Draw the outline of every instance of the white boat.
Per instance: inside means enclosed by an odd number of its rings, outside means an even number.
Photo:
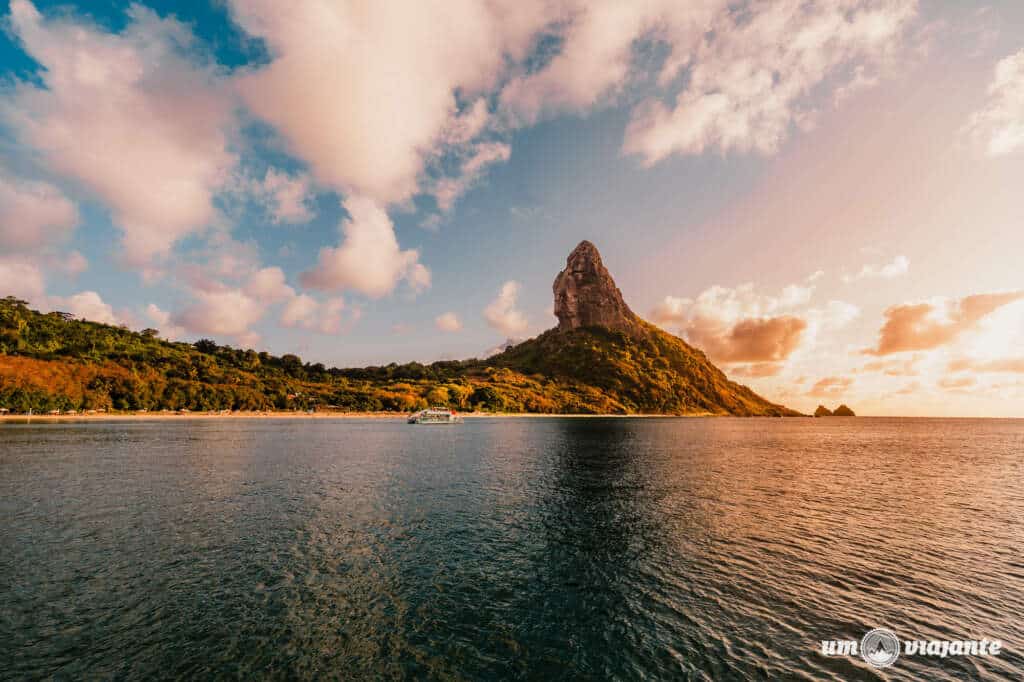
[[[412,414],[408,419],[408,424],[452,424],[461,422],[461,417],[456,413],[449,409],[441,407],[433,407]]]

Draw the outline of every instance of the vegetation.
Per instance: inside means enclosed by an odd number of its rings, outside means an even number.
[[[553,330],[486,360],[447,361],[346,369],[327,368],[321,363],[304,363],[297,355],[277,355],[223,346],[204,339],[191,344],[163,341],[155,328],[140,332],[72,318],[68,313],[41,313],[29,309],[24,301],[9,297],[0,301],[0,407],[18,413],[78,410],[334,410],[409,412],[437,404],[460,410],[549,413],[629,413],[782,415],[795,413],[763,400],[749,389],[729,381],[701,352],[649,325],[639,337],[596,327],[563,334]]]

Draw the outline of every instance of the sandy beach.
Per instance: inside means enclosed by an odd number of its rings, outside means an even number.
[[[40,415],[12,414],[0,415],[0,422],[22,423],[29,422],[129,421],[160,420],[173,421],[223,419],[359,419],[404,420],[410,416],[406,413],[386,412],[334,412],[324,411],[312,413],[289,411],[253,412],[206,413],[200,412],[178,413],[156,412],[137,412],[82,414]],[[495,413],[473,412],[460,413],[460,417],[472,419],[481,418],[632,418],[703,417],[719,416],[709,413],[682,415],[658,414],[551,414],[529,413]]]

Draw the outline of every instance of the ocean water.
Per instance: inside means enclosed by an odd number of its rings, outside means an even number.
[[[0,425],[0,677],[86,679],[244,678],[425,679],[1022,679],[1024,669],[1024,420],[852,419],[493,419],[430,428],[380,420],[192,420]],[[997,657],[902,657],[890,668],[877,671],[859,658],[822,656],[822,639],[858,639],[873,627],[888,627],[904,639],[1000,639],[1005,647]]]

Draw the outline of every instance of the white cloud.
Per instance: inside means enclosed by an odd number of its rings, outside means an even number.
[[[42,272],[36,264],[30,262],[8,258],[0,257],[0,291],[2,296],[13,296],[31,302],[38,302],[45,296],[45,280]]]
[[[257,203],[262,205],[275,223],[299,224],[308,222],[315,217],[311,207],[313,195],[310,179],[304,174],[291,175],[273,168],[268,168],[262,180],[250,178],[241,182],[241,189],[250,193]]]
[[[462,324],[457,315],[453,312],[446,312],[435,318],[435,326],[440,330],[446,332],[459,332],[462,328]]]
[[[842,278],[844,282],[848,283],[864,279],[872,279],[876,278],[889,279],[895,278],[904,275],[909,271],[910,261],[906,256],[900,255],[894,258],[890,263],[881,265],[865,264],[859,272],[854,275],[844,275]]]
[[[250,333],[250,327],[261,319],[265,311],[264,305],[237,289],[226,289],[217,291],[196,291],[196,300],[180,312],[172,316],[171,321],[173,325],[182,327],[190,333],[234,337],[239,340]]]
[[[484,318],[491,327],[510,337],[521,335],[528,327],[528,323],[522,312],[516,309],[517,300],[520,289],[520,283],[511,280],[504,283],[497,297],[486,306],[483,312]]]
[[[596,104],[602,95],[622,85],[629,74],[635,39],[664,19],[667,2],[632,3],[628,2],[607,2],[603,3],[572,3],[568,12],[563,48],[544,68],[511,81],[501,94],[502,105],[518,123],[532,123],[546,111],[582,111]],[[694,7],[700,6],[696,14],[707,4],[723,4],[722,2],[690,4]],[[681,7],[685,3],[673,3]]]
[[[161,336],[166,339],[174,341],[182,339],[185,335],[186,331],[182,327],[174,325],[171,320],[172,317],[170,313],[159,308],[156,304],[150,303],[145,309],[147,317],[157,326]]]
[[[212,192],[223,183],[236,159],[228,147],[225,129],[233,123],[232,101],[215,68],[184,55],[194,42],[188,27],[172,19],[163,19],[139,4],[128,8],[129,23],[121,33],[114,34],[65,16],[44,19],[29,0],[11,0],[10,29],[28,53],[45,68],[39,73],[45,88],[21,81],[0,103],[0,116],[24,144],[36,150],[50,169],[90,189],[111,207],[115,220],[124,233],[125,254],[130,262],[141,265],[167,252],[177,240],[208,225],[214,218]]]
[[[988,98],[984,107],[972,115],[965,129],[967,133],[983,144],[989,156],[1004,156],[1024,148],[1024,49],[1007,57],[997,63],[993,79],[988,89]]]
[[[522,59],[534,34],[547,20],[546,3],[538,1],[425,0],[417,3],[310,0],[282,3],[275,0],[234,0],[230,3],[235,17],[247,32],[264,39],[272,57],[269,63],[242,76],[236,85],[253,112],[278,128],[292,152],[307,161],[318,181],[346,193],[368,197],[383,205],[404,201],[416,192],[426,160],[451,141],[462,142],[483,128],[484,110],[477,103],[460,117],[454,92],[467,96],[492,89],[506,66],[506,57]]]
[[[862,86],[872,78],[865,68],[877,64],[891,54],[908,22],[916,15],[916,0],[774,0],[736,6],[718,15],[689,60],[681,55],[679,64],[690,64],[689,82],[670,107],[653,97],[637,109],[626,131],[623,151],[641,156],[644,164],[653,164],[674,153],[698,154],[708,150],[773,153],[788,135],[790,127],[815,114],[810,95],[818,85],[831,80],[836,88],[855,82]]]
[[[305,287],[329,291],[353,289],[373,298],[378,298],[392,292],[401,280],[406,280],[414,291],[421,291],[430,285],[430,271],[418,263],[419,253],[415,250],[400,250],[391,221],[383,209],[373,200],[363,197],[350,197],[343,203],[351,218],[342,223],[343,241],[339,247],[325,247],[320,250],[318,262],[315,268],[303,274],[300,279]]]
[[[470,157],[462,164],[460,176],[454,177],[445,177],[438,181],[433,190],[439,209],[443,212],[448,212],[459,198],[481,178],[488,166],[500,162],[506,161],[510,158],[511,146],[498,142],[488,142],[477,145],[473,148]]]
[[[42,182],[19,180],[0,174],[0,247],[7,253],[18,251],[23,252],[56,245],[67,239],[79,220],[77,208],[62,192],[52,185]]]
[[[303,294],[294,297],[284,306],[280,321],[283,327],[297,327],[324,334],[336,334],[342,331],[344,324],[343,314],[346,309],[345,301],[339,297],[320,303],[310,296]],[[358,312],[355,313],[351,321],[358,319]]]
[[[244,288],[244,293],[253,298],[268,303],[275,303],[290,299],[296,295],[293,288],[287,285],[284,273],[279,267],[273,266],[263,268],[251,275]]]
[[[70,313],[76,318],[112,325],[119,325],[125,322],[124,316],[117,315],[109,304],[105,303],[96,291],[83,291],[68,297],[55,297],[50,300],[49,306],[63,310]]]

